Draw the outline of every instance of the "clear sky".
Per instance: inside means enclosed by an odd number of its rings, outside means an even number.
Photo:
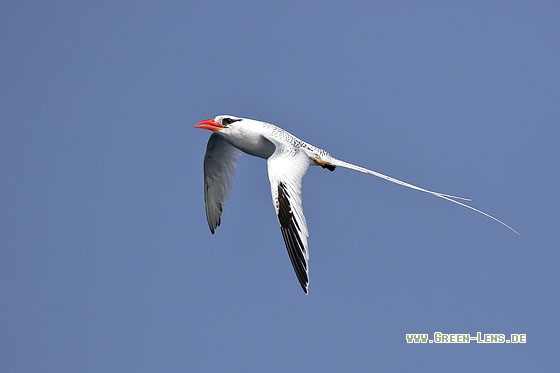
[[[558,211],[560,114],[560,5],[552,1],[362,1],[161,1],[3,1],[0,5],[0,154],[2,171],[0,175],[0,372],[242,372],[441,371],[539,371],[557,361],[560,328]],[[310,294],[303,295],[291,266],[272,206],[265,160],[243,156],[221,226],[214,236],[209,233],[204,212],[202,164],[209,132],[193,128],[194,122],[225,113],[272,122],[343,159],[440,192],[472,197],[473,205],[499,217],[520,231],[521,238],[487,218],[433,197],[349,170],[311,168],[303,181],[303,200],[310,231]],[[526,333],[527,344],[407,345],[405,333],[437,333]]]

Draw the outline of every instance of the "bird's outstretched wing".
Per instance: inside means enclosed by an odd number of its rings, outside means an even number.
[[[215,133],[210,136],[204,160],[204,194],[207,220],[211,233],[214,234],[215,230],[220,224],[224,205],[233,184],[237,161],[241,151],[236,148],[224,139],[221,135]]]
[[[309,235],[306,220],[303,213],[301,193],[301,182],[310,164],[309,158],[303,150],[276,144],[276,151],[268,160],[268,171],[271,188],[273,204],[279,221],[281,230],[290,259],[300,284],[306,295],[308,291],[308,264],[309,256],[307,239]]]

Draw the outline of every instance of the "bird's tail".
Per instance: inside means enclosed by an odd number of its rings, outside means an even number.
[[[493,216],[485,212],[468,205],[457,200],[470,201],[470,199],[432,191],[416,186],[372,170],[336,159],[329,159],[329,163],[338,166],[350,169],[375,176],[400,185],[423,192],[430,194],[456,204],[474,211],[487,217],[503,225],[518,235],[520,235],[516,230],[504,222]]]

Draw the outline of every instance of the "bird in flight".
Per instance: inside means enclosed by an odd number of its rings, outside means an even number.
[[[477,212],[503,225],[515,233],[520,234],[514,229],[494,216],[459,201],[470,201],[470,199],[437,192],[425,189],[388,176],[335,158],[326,151],[306,143],[290,133],[270,123],[228,115],[219,115],[212,119],[203,120],[195,124],[196,128],[209,130],[213,132],[209,139],[204,160],[204,192],[207,221],[212,235],[220,224],[224,205],[233,183],[237,160],[242,152],[261,158],[267,159],[268,171],[273,203],[287,251],[299,282],[304,292],[308,294],[308,269],[309,253],[307,240],[309,235],[306,220],[302,210],[301,182],[310,165],[318,165],[332,172],[338,166],[369,174],[406,187],[433,195]]]

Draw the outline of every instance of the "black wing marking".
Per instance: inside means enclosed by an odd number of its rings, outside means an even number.
[[[282,233],[288,252],[292,264],[299,282],[304,292],[308,294],[308,277],[306,257],[306,249],[301,238],[301,230],[292,212],[289,195],[286,186],[281,181],[278,185],[278,217]]]

